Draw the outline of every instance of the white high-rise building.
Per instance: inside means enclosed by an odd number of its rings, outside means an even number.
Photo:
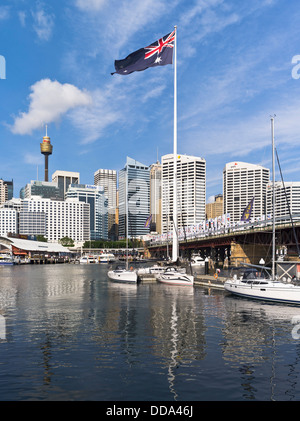
[[[156,232],[161,233],[161,196],[162,188],[161,190],[162,180],[161,181],[162,173],[162,166],[158,161],[150,166],[150,213],[152,216],[151,224],[153,228],[154,228]]]
[[[17,233],[18,231],[18,212],[16,209],[6,208],[0,208],[0,234],[1,236],[5,236],[9,233]]]
[[[66,193],[68,189],[71,184],[80,184],[80,173],[78,172],[74,172],[58,170],[52,174],[52,182],[56,183],[59,190],[59,195],[62,200],[66,199],[65,198]]]
[[[178,220],[177,227],[179,228],[199,223],[205,219],[206,187],[206,162],[204,158],[185,155],[178,155],[177,162],[177,210]],[[162,232],[165,233],[172,230],[173,224],[172,220],[173,208],[173,171],[174,163],[173,154],[170,154],[162,156]]]
[[[115,170],[103,169],[98,169],[94,174],[94,184],[97,186],[102,186],[104,189],[104,193],[108,200],[107,210],[108,212],[108,238],[113,240],[116,239],[116,219],[117,197],[117,173]]]
[[[266,214],[266,187],[270,180],[270,170],[259,165],[241,162],[230,162],[232,163],[227,163],[223,171],[223,190],[224,212],[226,214],[230,214],[231,221],[236,222],[240,221],[246,207],[254,197],[254,201],[252,210],[251,217],[260,217]]]
[[[82,242],[90,240],[90,205],[75,199],[69,198],[64,201],[56,201],[48,199],[43,199],[37,196],[31,198],[22,200],[19,218],[19,233],[29,235],[43,235],[47,238],[49,242],[57,242],[64,237],[68,237],[72,239],[76,242]]]
[[[108,218],[107,211],[107,198],[105,195],[103,187],[93,185],[71,184],[66,194],[66,198],[76,198],[80,201],[89,204],[90,214],[90,239],[93,240],[108,239],[108,227],[107,222]]]
[[[284,186],[282,182],[275,182],[275,218],[285,218],[286,221],[290,222],[290,216],[289,209],[293,217],[294,220],[296,215],[300,215],[300,182],[284,182]],[[268,183],[266,192],[267,202],[267,207],[266,211],[267,215],[273,216],[273,208],[272,204],[273,200],[273,183]],[[296,218],[299,220],[299,216]]]

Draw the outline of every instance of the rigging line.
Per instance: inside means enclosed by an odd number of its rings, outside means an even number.
[[[276,147],[275,149],[277,160],[278,165],[282,181],[285,195],[286,200],[290,218],[291,220],[292,228],[296,244],[298,255],[300,258],[300,251],[298,242],[295,229],[291,212],[290,207],[289,201],[288,199],[284,181],[283,179],[279,158]]]

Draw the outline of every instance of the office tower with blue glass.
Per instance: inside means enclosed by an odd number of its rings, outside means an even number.
[[[147,219],[150,215],[150,168],[134,159],[127,157],[126,163],[123,169],[119,171],[119,238],[126,238],[126,224],[128,220],[128,238],[138,238],[149,233],[149,226],[145,226]]]

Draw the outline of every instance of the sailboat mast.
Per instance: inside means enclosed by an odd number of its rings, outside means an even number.
[[[272,192],[273,190],[273,195],[272,202],[273,200],[272,206],[273,212],[273,220],[272,227],[273,225],[272,238],[272,279],[275,279],[275,152],[274,131],[274,117],[271,117],[271,124],[272,144],[272,177],[273,187]]]

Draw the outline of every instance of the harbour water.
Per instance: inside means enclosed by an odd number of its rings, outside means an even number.
[[[63,265],[27,265],[0,268],[0,401],[7,401],[141,401],[153,402],[226,401],[292,401],[300,399],[300,341],[296,322],[300,312],[300,308],[263,303],[232,297],[225,292],[197,286],[191,288],[168,286],[156,283],[142,283],[134,286],[113,283],[107,279],[107,265]]]

